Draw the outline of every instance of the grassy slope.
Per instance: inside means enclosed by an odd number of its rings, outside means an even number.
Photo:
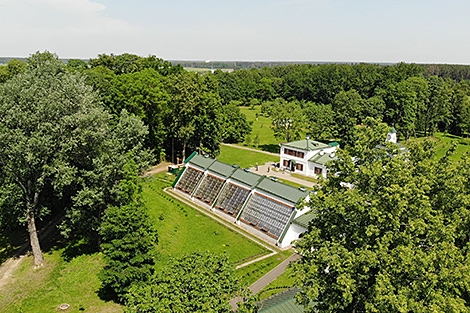
[[[220,155],[218,156],[218,160],[225,163],[230,164],[237,164],[243,168],[256,166],[257,162],[260,166],[268,162],[279,162],[279,157],[272,155],[262,153],[233,147],[222,145],[220,147]]]
[[[86,254],[67,260],[63,254],[63,249],[55,249],[45,255],[45,265],[37,270],[32,267],[32,257],[27,258],[13,275],[11,282],[0,289],[0,312],[55,312],[57,307],[64,302],[72,305],[66,312],[81,312],[80,307],[86,312],[122,312],[122,307],[112,302],[105,302],[99,298],[98,293],[100,282],[97,276],[104,264],[101,253]],[[159,178],[147,179],[144,194],[150,214],[154,220],[159,233],[159,238],[157,268],[163,267],[171,256],[178,256],[186,252],[198,250],[206,250],[216,253],[228,253],[230,261],[237,262],[255,255],[267,253],[264,248],[209,218],[194,209],[182,204],[161,192],[162,188],[170,185],[174,177],[162,173],[157,175]],[[259,270],[251,275],[255,280],[263,274]]]
[[[151,216],[156,220],[156,226],[159,232],[159,244],[158,246],[159,258],[158,262],[160,266],[164,265],[170,257],[181,256],[184,252],[201,251],[210,251],[216,253],[227,253],[231,262],[239,262],[244,259],[249,258],[255,255],[266,253],[265,249],[240,234],[229,229],[198,211],[179,202],[161,191],[163,187],[168,187],[175,177],[164,173],[157,176],[167,181],[163,182],[159,179],[154,178],[149,179],[144,190],[144,197],[149,208]]]

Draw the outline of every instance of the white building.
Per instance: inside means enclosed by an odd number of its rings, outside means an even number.
[[[335,142],[328,144],[323,143],[309,139],[304,139],[302,140],[280,144],[280,167],[292,171],[308,176],[316,177],[321,176],[326,178],[328,170],[325,163],[336,159],[335,151],[339,148],[339,144]]]

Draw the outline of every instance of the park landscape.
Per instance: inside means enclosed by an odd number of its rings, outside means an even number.
[[[302,288],[297,301],[307,309],[329,312],[350,312],[358,310],[427,312],[428,307],[436,311],[465,312],[469,308],[468,271],[469,211],[468,166],[470,108],[468,80],[436,75],[423,65],[407,64],[386,65],[359,64],[291,65],[258,69],[197,73],[154,57],[101,55],[88,61],[70,59],[66,65],[51,52],[36,52],[26,61],[12,60],[0,68],[1,140],[0,151],[2,185],[0,199],[2,233],[0,255],[2,263],[0,297],[1,312],[51,312],[68,303],[67,312],[124,312],[167,311],[221,312],[230,310],[229,300],[238,296],[246,299],[239,311],[256,312],[252,304],[294,285]],[[253,298],[245,289],[294,253],[294,249],[282,250],[266,245],[166,192],[176,177],[163,166],[151,175],[145,175],[154,165],[180,163],[194,151],[207,154],[223,162],[249,168],[269,162],[279,162],[279,150],[279,143],[308,137],[324,141],[340,141],[339,161],[329,166],[338,174],[325,181],[302,177],[317,194],[309,204],[320,216],[311,223],[309,233],[296,247],[304,257]],[[406,157],[376,148],[392,126],[398,131],[400,141],[410,152]],[[35,253],[30,216],[35,213],[42,259]],[[171,287],[187,285],[195,297],[189,301],[186,294]],[[22,245],[27,247],[31,241],[33,253],[22,250],[19,257],[11,259]],[[239,265],[269,255],[273,255],[237,269]],[[340,187],[344,181],[356,186],[351,189]],[[194,288],[189,281],[205,281]],[[195,265],[201,271],[185,271]],[[225,289],[212,289],[219,282]]]

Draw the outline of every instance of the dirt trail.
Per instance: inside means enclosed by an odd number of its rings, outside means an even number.
[[[13,257],[4,262],[0,267],[0,289],[7,284],[12,280],[12,274],[16,271],[23,261],[27,259],[31,252],[29,241],[21,245],[15,253]],[[41,241],[41,246],[43,250],[51,243],[44,243],[45,239],[53,232],[58,233],[57,225],[63,221],[64,216],[60,216],[53,219],[45,226],[38,231],[39,240]]]
[[[169,165],[173,165],[173,163],[167,162],[163,162],[155,166],[150,170],[143,175],[144,177],[147,176],[153,175],[160,172],[167,171]]]

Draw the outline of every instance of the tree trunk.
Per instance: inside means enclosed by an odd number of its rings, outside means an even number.
[[[44,260],[42,252],[40,248],[40,246],[36,228],[35,221],[34,212],[33,210],[29,210],[27,214],[27,220],[30,239],[30,245],[31,245],[34,257],[34,264],[37,266],[42,266]]]

